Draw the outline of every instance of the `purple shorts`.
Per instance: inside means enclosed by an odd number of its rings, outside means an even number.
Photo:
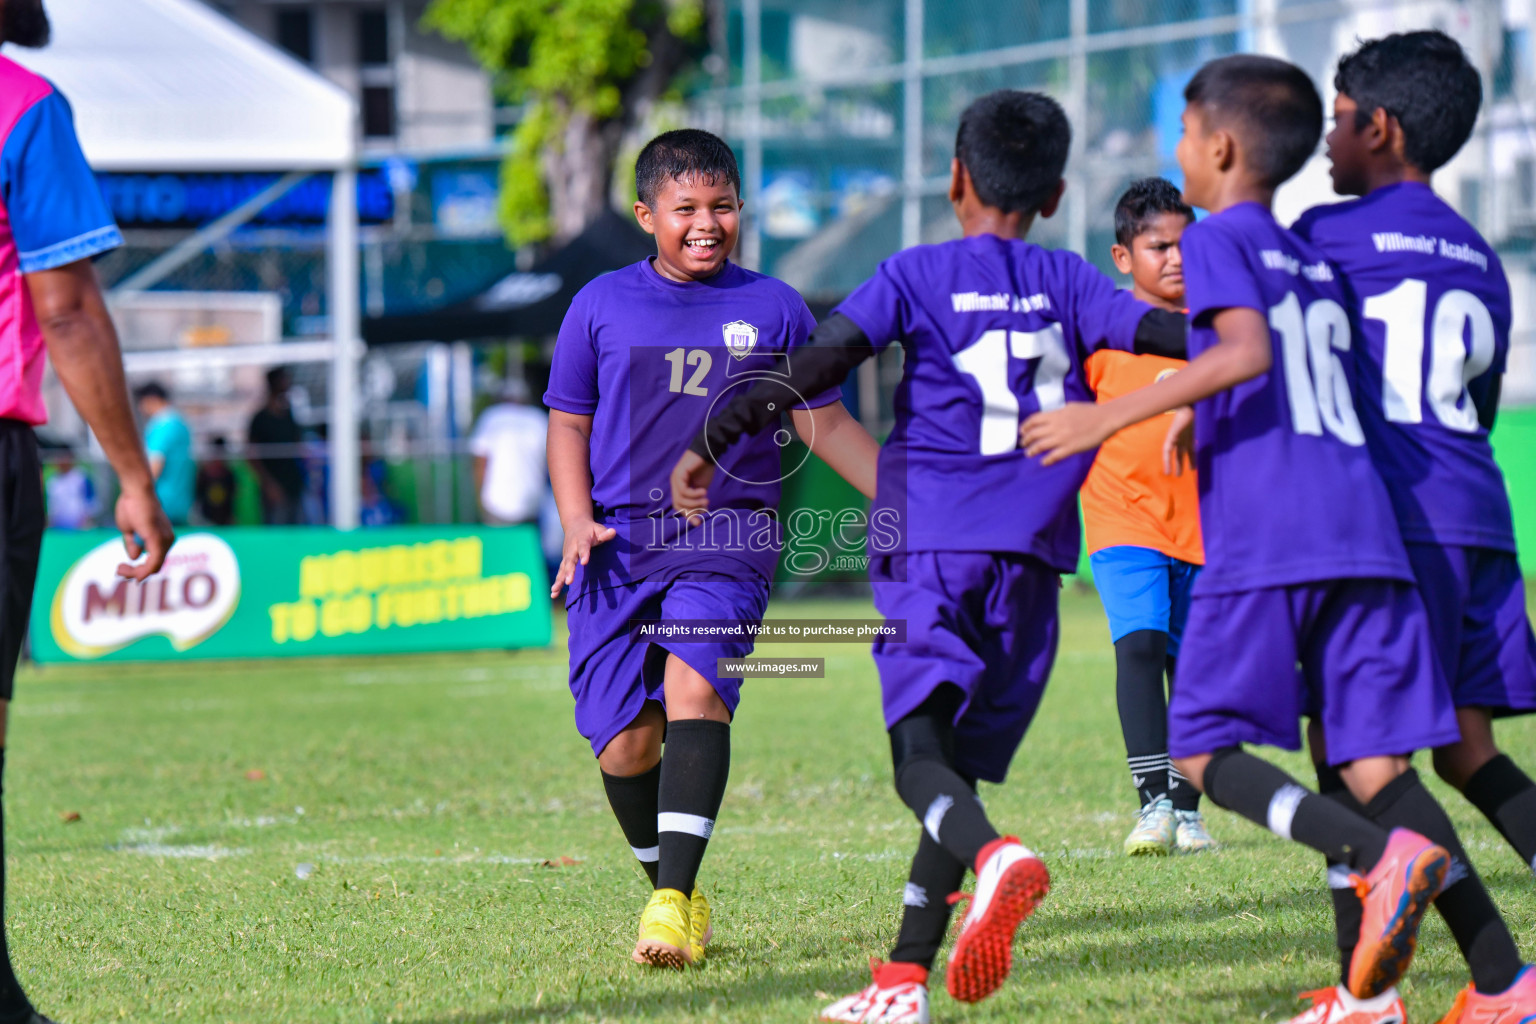
[[[1009,765],[1038,707],[1057,649],[1059,573],[1030,556],[946,551],[872,557],[869,570],[876,608],[887,620],[906,620],[906,643],[877,641],[873,651],[881,682],[884,715],[887,729],[918,707],[941,685],[949,682],[964,692],[964,699],[955,715],[955,769],[993,783],[1003,782]]]
[[[1169,745],[1172,758],[1196,756],[1241,743],[1267,744],[1295,751],[1301,747],[1300,717],[1315,713],[1322,721],[1330,764],[1341,764],[1364,757],[1401,755],[1459,740],[1460,732],[1435,656],[1422,600],[1412,584],[1380,579],[1342,579],[1224,594],[1194,595],[1170,704]]]
[[[590,741],[594,756],[635,719],[648,699],[664,703],[663,681],[667,653],[674,654],[709,681],[733,715],[739,703],[741,678],[722,678],[716,675],[717,658],[742,658],[753,652],[751,641],[691,642],[636,642],[631,638],[632,620],[717,620],[735,622],[760,622],[769,597],[769,585],[763,581],[747,582],[713,573],[687,573],[668,581],[645,580],[614,587],[586,591],[567,601],[569,685],[575,700],[575,719],[579,732]]]
[[[1507,552],[1477,547],[1407,543],[1407,551],[1428,615],[1432,638],[1456,707],[1485,707],[1497,715],[1536,712],[1536,639],[1527,616],[1524,583],[1515,555]]]

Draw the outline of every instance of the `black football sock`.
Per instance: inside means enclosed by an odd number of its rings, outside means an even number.
[[[1451,868],[1435,904],[1462,951],[1477,990],[1488,994],[1501,992],[1513,984],[1523,965],[1513,938],[1467,856],[1449,819],[1412,768],[1387,785],[1364,807],[1368,818],[1385,827],[1411,829],[1446,849],[1452,856]]]
[[[1463,791],[1466,798],[1484,814],[1533,872],[1536,872],[1536,783],[1506,755],[1500,753],[1471,776]]]
[[[1198,811],[1201,795],[1200,790],[1175,767],[1170,760],[1168,765],[1169,797],[1176,811]],[[1176,659],[1171,655],[1166,658],[1166,671],[1169,699],[1171,704],[1175,677]]]
[[[1164,677],[1168,636],[1161,631],[1147,629],[1129,633],[1115,642],[1116,674],[1116,701],[1132,782],[1144,806],[1159,798],[1171,795],[1167,740],[1167,709],[1164,685]]]
[[[1198,811],[1201,795],[1198,789],[1169,762],[1169,797],[1176,811]]]
[[[947,897],[961,888],[967,866],[944,849],[925,829],[920,834],[920,839],[903,895],[904,910],[897,938],[890,954],[890,962],[916,964],[930,971],[944,939],[952,908]]]
[[[14,973],[5,934],[4,895],[5,876],[4,865],[3,823],[3,799],[0,799],[0,1024],[23,1024],[31,1019],[34,1010]],[[4,748],[0,746],[0,794],[3,794]]]
[[[657,888],[674,889],[690,895],[726,789],[730,758],[730,726],[725,723],[700,719],[669,722],[660,769],[657,825],[659,853]]]
[[[1234,746],[1214,752],[1205,770],[1204,791],[1213,803],[1243,816],[1282,837],[1303,843],[1363,874],[1375,865],[1386,848],[1388,833],[1382,827],[1327,798],[1308,791],[1282,770]]]
[[[890,728],[896,790],[932,838],[962,864],[971,868],[984,845],[1000,837],[989,821],[973,786],[954,769],[953,716],[961,694],[957,687],[942,686],[924,704]]]
[[[1363,917],[1363,905],[1353,886],[1352,872],[1346,863],[1327,857],[1327,881],[1333,905],[1336,930],[1336,944],[1340,954],[1341,983],[1347,987],[1354,949],[1357,945]],[[1319,763],[1316,767],[1320,794],[1339,803],[1355,813],[1364,815],[1364,808],[1349,791],[1338,768]]]
[[[657,827],[659,806],[659,786],[661,767],[659,762],[650,769],[635,776],[617,776],[601,771],[605,793],[627,841],[654,888],[657,883],[660,850]]]

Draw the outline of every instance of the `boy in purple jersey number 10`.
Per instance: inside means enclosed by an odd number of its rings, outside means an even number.
[[[900,543],[883,550],[870,533],[870,573],[876,607],[888,622],[906,622],[905,643],[878,642],[874,649],[898,795],[921,823],[890,963],[874,965],[872,984],[823,1010],[822,1020],[887,1024],[927,1024],[927,981],[950,918],[950,896],[974,866],[977,885],[950,954],[945,986],[958,1000],[976,1001],[992,993],[1009,974],[1013,932],[1045,894],[1049,879],[1043,862],[1012,837],[999,836],[978,799],[976,781],[1001,782],[1038,706],[1056,650],[1059,577],[1077,564],[1080,537],[1075,498],[1092,459],[1044,468],[1017,450],[1020,415],[1090,396],[1081,361],[1099,347],[1183,354],[1184,316],[1140,303],[1075,253],[1048,251],[1023,240],[1036,219],[1056,210],[1072,131],[1058,103],[1041,94],[1002,90],[977,99],[960,118],[949,194],[964,236],[949,242],[911,247],[891,257],[819,327],[784,382],[761,382],[717,414],[672,473],[674,505],[695,506],[714,477],[711,454],[766,427],[777,404],[838,382],[876,347],[901,342],[906,355],[893,432],[881,451],[875,513],[903,511]]]
[[[571,685],[578,726],[596,754],[608,799],[631,847],[653,884],[633,956],[636,961],[671,968],[699,963],[710,935],[709,908],[695,881],[726,788],[731,726],[742,679],[721,677],[718,662],[751,654],[751,637],[740,635],[762,618],[777,557],[778,445],[768,438],[733,451],[756,471],[756,484],[732,477],[723,481],[719,531],[683,529],[682,517],[661,503],[667,470],[705,419],[712,398],[729,387],[730,364],[748,365],[753,348],[779,352],[803,342],[812,322],[803,300],[786,285],[728,262],[738,235],[740,178],[734,156],[724,142],[707,132],[684,129],[652,139],[637,159],[635,213],[642,227],[656,237],[657,256],[596,279],[574,299],[556,345],[550,380],[549,470],[566,540],[550,596],[567,587]],[[791,405],[793,422],[812,450],[866,492],[873,492],[875,443],[832,393]],[[638,621],[709,620],[739,632],[722,642],[649,641],[634,634]],[[752,539],[727,529],[752,516]]]
[[[1536,870],[1536,783],[1493,743],[1492,716],[1536,711],[1536,642],[1528,618],[1507,492],[1489,442],[1509,340],[1510,298],[1507,280],[1491,247],[1430,188],[1430,176],[1460,150],[1473,131],[1481,102],[1481,79],[1455,41],[1439,31],[1421,31],[1372,40],[1341,60],[1335,79],[1334,126],[1327,139],[1335,191],[1359,200],[1313,208],[1292,229],[1325,253],[1340,269],[1360,309],[1354,354],[1361,371],[1361,423],[1391,496],[1457,715],[1461,740],[1434,750],[1436,772],[1484,813],[1526,863]],[[1496,943],[1503,955],[1484,956],[1476,925],[1452,927],[1475,973],[1446,1021],[1495,1019],[1502,1012],[1517,1020],[1536,1010],[1536,970],[1522,968],[1513,950]],[[1346,962],[1358,933],[1359,903],[1335,888],[1338,942]],[[1338,772],[1327,766],[1321,726],[1315,720],[1310,731],[1321,791],[1350,800]]]
[[[1028,451],[1054,460],[1092,447],[1124,426],[1193,402],[1207,566],[1195,590],[1170,716],[1170,754],[1214,802],[1340,861],[1364,903],[1348,979],[1348,998],[1368,1001],[1362,1010],[1397,1001],[1391,989],[1410,963],[1420,919],[1438,894],[1444,916],[1476,923],[1484,952],[1514,947],[1509,932],[1474,876],[1440,893],[1462,847],[1447,816],[1409,768],[1409,753],[1456,740],[1455,722],[1386,491],[1371,465],[1352,400],[1349,321],[1334,271],[1313,249],[1278,226],[1270,210],[1275,189],[1304,165],[1321,135],[1322,109],[1315,87],[1299,68],[1268,57],[1234,56],[1207,63],[1189,83],[1178,151],[1188,201],[1213,213],[1185,233],[1183,244],[1193,359],[1184,372],[1101,406],[1072,406],[1026,420],[1020,436]],[[1328,749],[1359,809],[1305,790],[1287,774],[1240,748],[1245,741],[1299,748],[1299,717],[1310,710],[1321,713]]]

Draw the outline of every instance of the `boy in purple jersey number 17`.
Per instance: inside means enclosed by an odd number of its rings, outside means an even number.
[[[1492,716],[1536,711],[1536,639],[1529,624],[1507,493],[1489,441],[1509,341],[1510,299],[1507,279],[1490,245],[1430,189],[1430,175],[1458,152],[1472,133],[1481,103],[1481,79],[1455,41],[1439,31],[1421,31],[1372,40],[1341,60],[1335,79],[1334,126],[1327,139],[1334,190],[1359,200],[1313,208],[1292,229],[1325,253],[1341,270],[1361,310],[1354,353],[1361,372],[1361,423],[1391,496],[1458,719],[1460,741],[1434,749],[1435,770],[1485,814],[1525,862],[1536,871],[1536,783],[1493,743]],[[1449,920],[1474,976],[1445,1021],[1523,1018],[1536,1010],[1536,970],[1523,968],[1513,948],[1495,941],[1489,954],[1477,918]],[[1346,892],[1334,889],[1338,942],[1346,963],[1358,932],[1359,904]],[[1327,762],[1321,726],[1315,720],[1309,730],[1321,791],[1348,802],[1347,788]],[[1323,989],[1318,1001],[1337,997]]]
[[[731,527],[749,511],[766,531],[747,548],[731,531],[681,530],[681,517],[659,503],[668,467],[706,417],[712,396],[729,387],[727,364],[746,363],[751,349],[780,350],[803,342],[812,321],[801,299],[786,285],[728,262],[739,232],[739,172],[729,146],[708,132],[684,129],[652,139],[637,159],[635,213],[642,227],[656,237],[657,256],[592,281],[574,300],[557,342],[546,401],[551,407],[548,454],[550,476],[565,533],[564,552],[550,595],[567,588],[571,681],[578,725],[597,757],[607,795],[622,830],[653,885],[632,958],[668,968],[699,963],[710,935],[710,907],[696,886],[697,875],[724,793],[729,769],[730,729],[742,679],[721,677],[717,662],[750,654],[752,640],[739,634],[720,642],[649,641],[634,634],[637,621],[710,620],[740,631],[762,619],[777,556],[778,446],[766,437],[748,452],[760,483],[725,480],[722,522]],[[792,418],[812,450],[866,492],[873,492],[875,444],[833,393],[793,407]],[[665,521],[659,541],[651,530]]]
[[[1275,189],[1307,161],[1322,130],[1322,107],[1315,88],[1302,70],[1272,58],[1236,55],[1208,63],[1189,83],[1178,151],[1188,201],[1213,213],[1183,236],[1192,363],[1176,376],[1102,406],[1072,406],[1026,420],[1020,436],[1028,451],[1053,460],[1091,447],[1124,426],[1193,402],[1208,566],[1196,588],[1170,715],[1170,754],[1214,802],[1345,864],[1363,901],[1362,920],[1348,978],[1349,999],[1396,1002],[1392,988],[1411,960],[1419,922],[1451,871],[1453,854],[1465,858],[1450,820],[1408,767],[1413,750],[1456,740],[1455,722],[1433,656],[1428,623],[1394,525],[1388,495],[1370,464],[1351,398],[1352,366],[1334,353],[1348,350],[1350,325],[1336,276],[1315,251],[1277,225],[1270,210]],[[1280,770],[1241,749],[1243,741],[1300,747],[1299,717],[1320,709],[1331,756],[1360,809],[1309,792]],[[1487,944],[1512,942],[1481,886],[1457,887],[1462,899],[1443,913],[1479,917]]]
[[[950,918],[950,895],[974,866],[977,886],[951,951],[945,985],[958,1000],[977,1001],[995,990],[1010,972],[1013,932],[1044,895],[1049,881],[1044,863],[1012,837],[999,836],[978,799],[977,779],[999,784],[1037,709],[1056,650],[1059,578],[1076,566],[1080,541],[1075,498],[1092,458],[1044,468],[1018,452],[1016,434],[1021,414],[1090,395],[1081,364],[1087,352],[1102,346],[1182,355],[1185,318],[1135,300],[1075,253],[1048,251],[1023,240],[1036,218],[1050,216],[1058,206],[1071,131],[1060,105],[1042,94],[1002,90],[975,100],[960,118],[949,194],[965,237],[897,252],[815,330],[811,346],[796,354],[788,383],[762,382],[718,412],[672,473],[674,504],[695,506],[714,477],[711,453],[767,427],[776,404],[836,383],[875,348],[900,341],[906,356],[893,433],[881,451],[876,511],[905,511],[900,544],[885,551],[869,536],[875,606],[889,622],[906,622],[906,643],[877,643],[874,649],[898,795],[922,825],[903,898],[903,915],[889,963],[874,965],[872,984],[822,1011],[823,1021],[927,1024],[927,982]]]

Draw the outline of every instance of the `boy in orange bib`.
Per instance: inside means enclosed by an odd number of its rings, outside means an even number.
[[[1168,423],[1159,417],[1115,435],[1101,447],[1080,495],[1094,579],[1105,607],[1116,652],[1118,709],[1133,783],[1142,801],[1135,825],[1123,846],[1127,855],[1197,852],[1215,847],[1198,811],[1199,793],[1168,761],[1165,674],[1170,686],[1190,590],[1204,560],[1194,473],[1171,476],[1164,473],[1162,451]],[[1111,252],[1117,268],[1132,278],[1132,293],[1143,301],[1172,310],[1184,309],[1184,285],[1178,241],[1194,215],[1175,187],[1162,178],[1147,178],[1133,183],[1116,205],[1116,243]],[[1101,403],[1151,384],[1185,366],[1181,360],[1101,350],[1086,361],[1087,379]]]

